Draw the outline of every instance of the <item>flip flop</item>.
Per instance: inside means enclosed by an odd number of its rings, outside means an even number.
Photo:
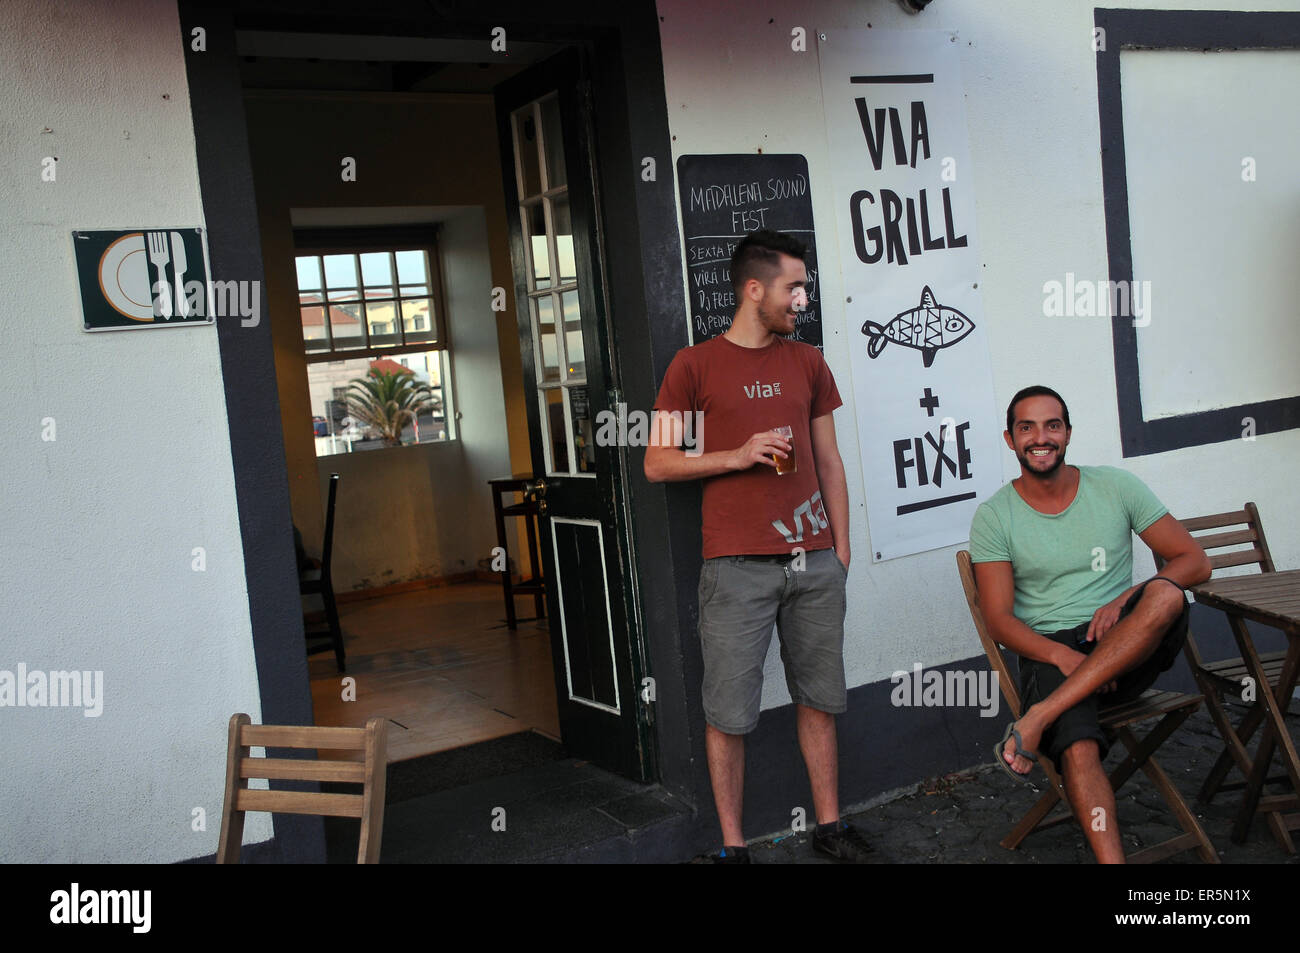
[[[1004,749],[1007,741],[1014,738],[1016,750],[1016,754],[1036,763],[1038,759],[1036,754],[1025,749],[1014,722],[1008,724],[1007,728],[999,742],[995,746],[995,760],[998,765],[1009,777],[1020,783],[1031,784],[1030,777],[1031,772],[1026,774],[1021,774],[1013,770],[1011,766],[1004,758]]]

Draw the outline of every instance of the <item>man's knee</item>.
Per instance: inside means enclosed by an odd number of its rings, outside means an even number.
[[[823,724],[828,723],[834,726],[836,716],[830,712],[802,703],[796,703],[796,710],[797,720],[804,720],[811,723]]]
[[[1068,773],[1092,766],[1101,765],[1100,747],[1097,741],[1091,738],[1086,738],[1071,743],[1063,750],[1061,758],[1061,768],[1064,773]]]
[[[1162,632],[1167,629],[1179,619],[1186,607],[1186,600],[1182,590],[1176,586],[1162,581],[1153,581],[1146,585],[1134,611],[1150,619],[1156,629]]]

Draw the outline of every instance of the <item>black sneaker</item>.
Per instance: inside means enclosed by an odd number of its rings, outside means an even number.
[[[867,856],[874,851],[859,831],[846,821],[840,820],[837,828],[827,833],[822,833],[820,827],[814,831],[813,846],[815,851],[837,860],[852,863],[867,863]]]
[[[724,847],[718,854],[704,854],[698,855],[687,863],[694,864],[752,864],[748,847]]]

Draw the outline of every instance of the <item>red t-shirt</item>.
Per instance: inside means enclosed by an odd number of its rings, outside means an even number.
[[[699,432],[703,453],[738,449],[754,434],[784,426],[792,427],[797,472],[780,476],[774,468],[760,462],[746,470],[716,476],[703,480],[702,525],[704,559],[727,555],[789,553],[797,546],[808,552],[833,546],[811,449],[810,421],[830,413],[842,404],[832,374],[818,348],[779,337],[764,348],[745,348],[722,336],[679,351],[666,372],[654,410],[704,413]]]

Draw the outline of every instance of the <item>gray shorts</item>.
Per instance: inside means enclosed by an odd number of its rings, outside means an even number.
[[[831,548],[804,553],[804,569],[795,569],[787,557],[727,556],[705,560],[699,584],[700,634],[704,666],[703,703],[707,722],[723,733],[740,735],[753,731],[759,720],[763,668],[775,622],[789,691],[794,703],[836,715],[847,710],[847,699],[842,649],[847,571]]]

